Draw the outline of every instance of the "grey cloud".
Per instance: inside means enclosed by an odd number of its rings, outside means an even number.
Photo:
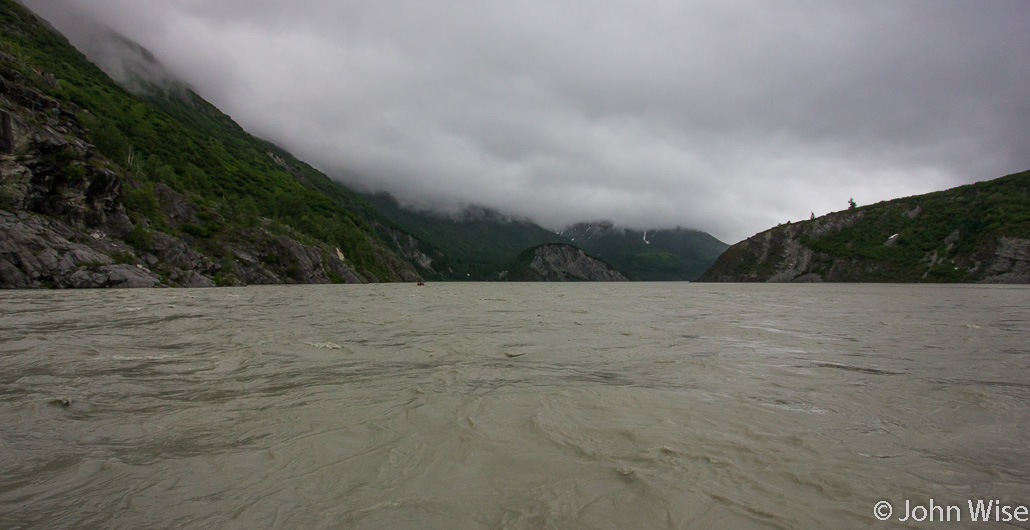
[[[495,4],[460,0],[429,3],[404,1],[354,2],[243,0],[26,0],[30,7],[91,17],[143,44],[177,75],[256,134],[268,138],[354,186],[391,191],[408,203],[443,208],[477,203],[557,227],[574,221],[606,218],[636,227],[691,226],[732,242],[777,223],[844,208],[849,197],[865,203],[947,187],[1029,168],[1030,65],[1023,56],[1030,47],[1030,4],[1020,0],[996,0],[989,3],[932,0],[851,2],[678,2],[556,1]]]

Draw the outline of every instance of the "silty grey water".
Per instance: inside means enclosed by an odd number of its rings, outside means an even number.
[[[877,501],[959,503],[978,498],[1030,504],[1029,289],[1021,287],[872,285],[502,284],[451,283],[430,285],[304,286],[198,290],[26,291],[0,293],[0,528],[834,528],[879,527],[872,510]]]

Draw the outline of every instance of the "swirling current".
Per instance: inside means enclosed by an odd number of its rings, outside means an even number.
[[[0,293],[0,528],[30,528],[681,529],[805,529],[879,527],[872,508],[879,501],[965,505],[966,499],[993,499],[1013,505],[1030,505],[1030,288],[994,286],[441,283],[428,285],[293,286],[195,290],[11,291]]]

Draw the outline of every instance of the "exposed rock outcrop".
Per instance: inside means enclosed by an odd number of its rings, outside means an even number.
[[[765,231],[732,246],[723,253],[712,266],[697,281],[736,282],[811,282],[834,281],[839,275],[839,269],[846,269],[853,264],[848,260],[836,260],[824,253],[818,253],[804,244],[802,240],[816,239],[828,233],[834,233],[862,219],[864,213],[847,211],[828,215],[808,222],[787,224]],[[813,262],[824,263],[827,259],[833,263],[830,267],[813,270]]]
[[[433,267],[434,258],[425,247],[423,243],[411,235],[395,228],[388,227],[376,221],[374,225],[378,234],[385,240],[391,242],[398,255],[420,269],[423,273],[434,275],[438,272]],[[412,271],[400,274],[404,281],[418,281],[422,279]]]
[[[526,251],[522,257],[522,261],[528,261],[528,265],[521,276],[523,280],[530,281],[626,281],[625,276],[598,259],[589,256],[583,250],[571,245],[561,244],[545,244]]]
[[[260,218],[254,227],[206,232],[204,222],[221,223],[220,214],[161,183],[151,183],[142,191],[153,211],[126,211],[126,192],[142,190],[144,184],[127,176],[85,139],[87,133],[75,116],[76,110],[38,92],[17,72],[0,69],[0,288],[58,287],[64,288],[244,285],[288,283],[364,283],[377,280],[370,272],[362,276],[346,263],[342,251],[321,243],[303,244],[284,227]],[[384,266],[406,281],[418,279],[410,264],[384,251]]]
[[[1030,239],[1006,237],[1002,236],[998,239],[998,243],[989,257],[984,261],[988,263],[983,281],[985,283],[1030,283]]]
[[[40,287],[76,288],[89,287],[152,287],[161,283],[161,278],[141,264],[116,263],[114,256],[123,257],[128,247],[123,243],[112,241],[102,232],[83,232],[62,221],[24,212],[17,214],[0,210],[0,287],[15,288]]]

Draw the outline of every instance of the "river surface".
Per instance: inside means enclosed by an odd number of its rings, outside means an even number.
[[[0,292],[0,528],[126,528],[570,529],[929,528],[937,524],[902,521],[906,505],[962,505],[960,528],[1029,528],[1030,522],[972,524],[965,507],[970,499],[992,499],[1014,507],[1030,503],[1030,288],[996,286],[442,283],[421,287],[410,285],[253,287],[197,290],[18,291]],[[892,502],[894,515],[884,524],[874,517],[875,503]]]

